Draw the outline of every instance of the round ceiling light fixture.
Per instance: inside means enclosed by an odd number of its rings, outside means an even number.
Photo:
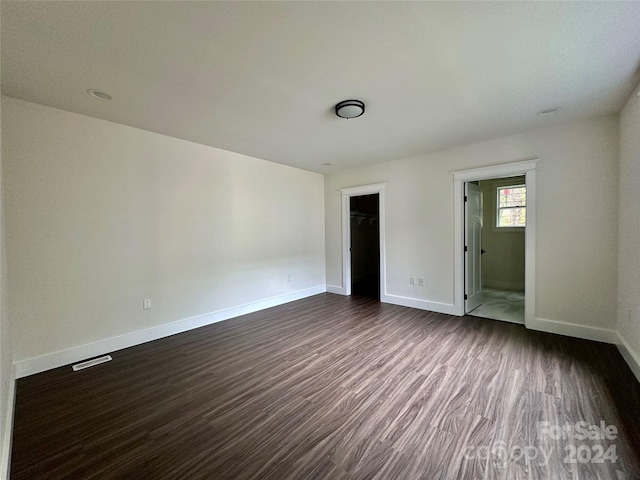
[[[346,100],[338,103],[335,107],[335,112],[338,117],[349,119],[358,117],[364,114],[365,109],[365,105],[362,101],[356,100]]]
[[[101,100],[110,100],[112,99],[111,95],[108,94],[102,91],[95,89],[89,89],[88,88],[87,93],[94,98]]]

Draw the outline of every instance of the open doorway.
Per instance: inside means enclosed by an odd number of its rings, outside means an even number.
[[[351,260],[351,290],[352,294],[362,295],[379,300],[380,296],[380,210],[379,193],[350,197],[350,238]]]
[[[362,283],[375,284],[375,290],[372,296],[383,302],[386,302],[385,245],[385,184],[381,183],[340,189],[342,200],[342,287],[335,292],[351,296],[354,285],[359,289]],[[352,222],[356,227],[364,227],[368,230],[367,245],[363,250],[377,252],[376,256],[368,261],[360,258],[360,251],[353,252],[353,247],[360,249],[361,242],[357,240],[352,246]],[[352,278],[352,267],[359,268],[360,263],[366,263],[368,281],[360,282],[362,272],[358,272],[354,275],[359,278]],[[369,199],[357,200],[352,204],[352,199],[369,196]],[[377,265],[375,277],[371,271]],[[352,210],[355,216],[352,220]],[[356,259],[352,261],[355,252]],[[355,232],[358,237],[360,232]]]
[[[474,316],[524,324],[525,312],[525,246],[527,197],[526,192],[526,179],[523,175],[513,177],[488,179],[466,183],[465,228],[466,263],[465,268],[467,273],[465,313]]]
[[[535,277],[536,254],[536,167],[537,159],[530,159],[517,162],[493,165],[489,166],[451,172],[454,182],[454,300],[454,308],[458,315],[464,315],[468,312],[464,296],[466,292],[467,270],[466,265],[468,257],[464,249],[466,239],[465,216],[466,204],[464,200],[466,184],[489,179],[510,178],[524,176],[526,188],[526,226],[524,235],[525,239],[525,283],[524,322],[527,327],[534,326],[536,322],[536,311],[535,307],[536,293]],[[478,256],[482,255],[480,251]]]

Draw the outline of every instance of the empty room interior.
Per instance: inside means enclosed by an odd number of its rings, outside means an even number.
[[[640,479],[640,2],[213,2],[1,1],[0,10],[1,93],[0,306],[0,479],[443,479]]]

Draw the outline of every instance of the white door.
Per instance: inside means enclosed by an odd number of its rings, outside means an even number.
[[[482,228],[482,193],[478,185],[471,183],[465,183],[465,313],[470,312],[483,303],[481,266]]]

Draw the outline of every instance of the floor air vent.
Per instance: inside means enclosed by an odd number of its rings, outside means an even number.
[[[72,366],[73,371],[77,371],[98,365],[112,360],[112,357],[109,355],[99,357],[76,364]]]

